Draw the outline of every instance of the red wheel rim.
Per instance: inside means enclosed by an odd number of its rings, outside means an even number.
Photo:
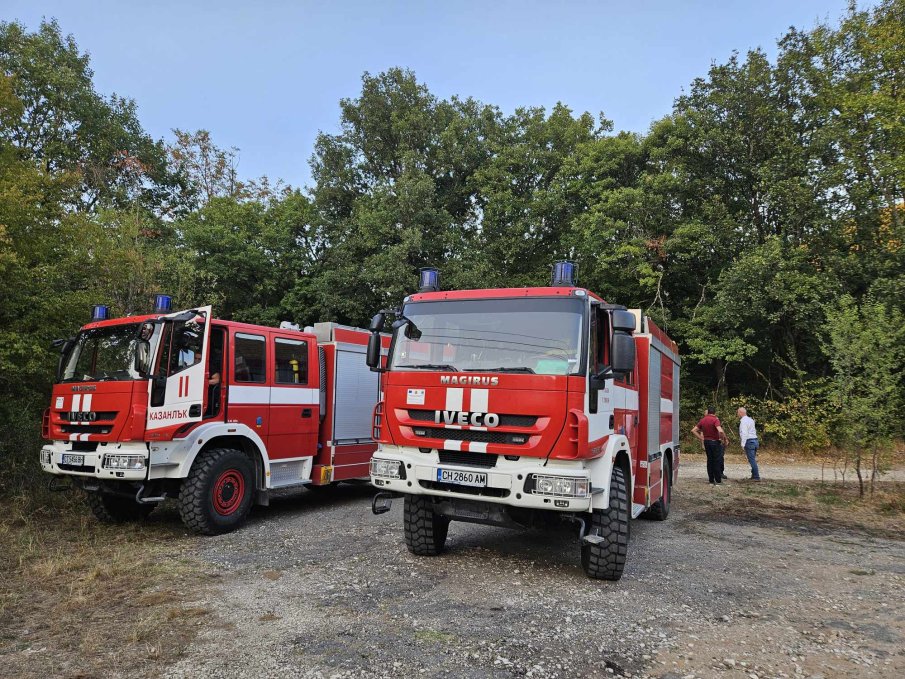
[[[237,470],[230,469],[222,473],[215,482],[213,490],[213,502],[215,511],[220,515],[227,516],[235,512],[241,504],[244,497],[245,483],[243,475]]]

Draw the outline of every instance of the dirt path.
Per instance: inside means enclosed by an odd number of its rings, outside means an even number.
[[[822,471],[820,465],[758,463],[760,474],[763,479],[820,481],[822,476],[827,483],[835,480],[832,466],[828,466]],[[682,473],[687,478],[707,478],[706,461],[702,456],[686,456],[682,459]],[[747,462],[737,461],[730,457],[725,464],[726,475],[731,479],[745,479],[750,477],[751,469]],[[897,467],[884,472],[881,476],[882,481],[905,481],[905,467]],[[846,482],[857,483],[857,475],[853,469],[849,469],[846,474]],[[870,470],[864,470],[863,474],[866,480],[870,475]]]
[[[168,676],[437,677],[779,677],[896,677],[905,674],[905,618],[900,605],[905,595],[905,543],[786,520],[736,520],[703,509],[696,499],[713,490],[689,465],[667,522],[634,521],[628,565],[619,583],[589,581],[580,570],[576,540],[564,531],[524,532],[452,523],[447,553],[437,558],[415,558],[405,550],[399,501],[390,513],[376,518],[369,512],[370,489],[344,487],[319,495],[308,493],[283,499],[255,514],[249,526],[230,535],[201,541],[201,558],[221,574],[221,583],[199,604],[214,611],[215,624],[209,624]],[[741,494],[742,484],[729,483],[722,491]]]

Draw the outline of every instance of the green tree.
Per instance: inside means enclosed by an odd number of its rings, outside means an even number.
[[[872,451],[871,489],[877,472],[880,449],[905,432],[899,416],[903,405],[902,381],[905,376],[905,317],[897,310],[888,308],[885,304],[869,298],[859,304],[849,295],[843,295],[837,303],[827,308],[825,349],[834,372],[831,400],[835,408],[834,441],[852,453],[859,482],[859,493],[864,495],[863,460],[866,451]]]
[[[30,33],[19,23],[0,23],[0,72],[11,78],[13,90],[21,105],[18,116],[7,120],[0,133],[5,141],[42,166],[43,171],[54,176],[70,174],[76,179],[66,197],[66,206],[82,211],[131,205],[134,200],[146,208],[173,211],[179,206],[184,187],[180,176],[169,171],[165,146],[162,142],[153,140],[141,129],[133,100],[115,96],[103,97],[94,90],[88,56],[80,52],[73,38],[63,35],[56,21],[44,21],[36,32]]]

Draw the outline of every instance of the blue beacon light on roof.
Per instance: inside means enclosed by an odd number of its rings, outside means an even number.
[[[419,292],[435,292],[440,290],[439,277],[439,273],[438,269],[430,267],[426,267],[419,270]]]
[[[92,310],[91,321],[100,321],[107,320],[109,311],[109,307],[106,305],[92,305]]]
[[[576,279],[576,266],[574,262],[568,261],[558,261],[553,264],[551,285],[557,287],[561,286],[570,287],[574,287]]]
[[[172,304],[172,300],[171,296],[167,295],[160,294],[156,295],[155,302],[155,313],[166,313],[170,312]]]

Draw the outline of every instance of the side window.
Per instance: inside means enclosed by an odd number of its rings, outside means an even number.
[[[234,378],[236,382],[253,383],[264,383],[266,379],[266,344],[264,336],[241,333],[236,333],[234,352],[235,357]]]
[[[167,337],[168,345],[167,349],[168,367],[167,374],[171,376],[197,364],[201,361],[203,338],[204,340],[205,324],[192,321],[178,323],[171,323]]]
[[[275,338],[275,383],[282,384],[308,384],[308,347],[305,341]]]
[[[607,314],[603,309],[592,307],[591,348],[590,361],[593,373],[598,373],[609,364],[609,354],[608,350],[609,340],[609,335],[607,319]]]

